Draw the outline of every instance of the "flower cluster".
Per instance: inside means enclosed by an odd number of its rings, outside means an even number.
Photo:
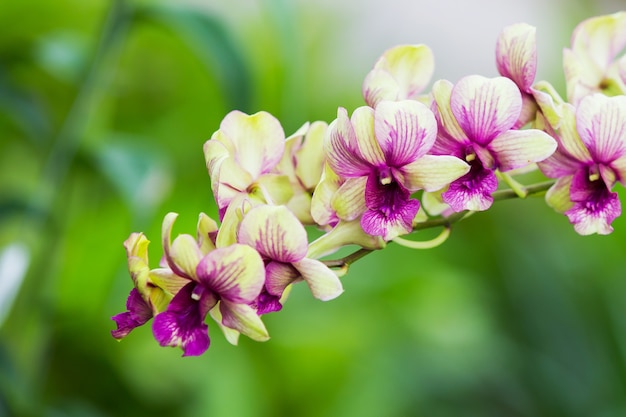
[[[291,285],[304,280],[315,298],[326,302],[344,292],[339,278],[358,255],[340,262],[319,260],[347,245],[359,245],[361,254],[384,247],[390,241],[408,244],[401,236],[431,225],[448,225],[461,214],[489,209],[499,188],[507,186],[522,198],[529,194],[530,187],[524,187],[512,176],[537,169],[552,181],[545,187],[547,204],[567,216],[578,234],[610,234],[612,221],[621,214],[621,204],[613,188],[616,182],[626,184],[626,56],[619,55],[626,44],[626,12],[584,20],[574,31],[570,48],[564,49],[564,71],[567,89],[564,100],[547,81],[535,82],[537,63],[535,28],[524,23],[505,27],[496,42],[497,78],[469,75],[455,82],[435,80],[429,93],[425,91],[434,71],[434,56],[426,45],[401,45],[384,52],[362,83],[365,105],[351,112],[339,107],[335,121],[307,123],[287,138],[279,121],[266,111],[250,115],[237,111],[229,112],[203,149],[221,224],[200,213],[196,235],[180,234],[172,241],[172,230],[177,214],[166,214],[162,229],[163,260],[158,268],[149,267],[147,237],[135,232],[125,242],[129,269],[134,285],[127,301],[127,311],[112,317],[118,328],[111,333],[117,340],[153,318],[152,330],[159,345],[182,347],[184,355],[201,355],[210,345],[206,315],[215,320],[229,342],[236,344],[240,333],[260,342],[270,338],[261,316],[281,310]],[[320,229],[322,236],[309,243],[306,226]]]

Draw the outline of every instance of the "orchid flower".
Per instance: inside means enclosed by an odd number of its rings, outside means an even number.
[[[113,316],[112,320],[116,321],[117,329],[111,332],[113,337],[119,340],[125,337],[135,328],[144,324],[155,315],[165,310],[169,302],[173,297],[187,282],[186,278],[178,276],[168,268],[149,269],[148,250],[149,240],[141,233],[132,233],[124,243],[128,259],[128,267],[134,286],[130,293],[126,303],[127,311]]]
[[[583,98],[576,109],[570,103],[563,107],[564,116],[559,129],[553,133],[558,142],[557,151],[549,158],[537,165],[546,176],[559,179],[546,195],[546,202],[558,211],[566,214],[578,234],[585,235],[596,233],[601,234],[610,234],[613,230],[610,223],[621,214],[621,205],[616,193],[611,191],[616,181],[626,185],[626,96],[609,97],[596,93]],[[546,123],[546,129],[552,130],[551,126]]]
[[[335,273],[321,262],[307,257],[308,245],[307,233],[303,226],[291,211],[284,206],[273,206],[263,205],[251,209],[244,217],[241,223],[238,234],[238,242],[254,247],[265,261],[265,281],[264,289],[255,302],[259,315],[281,309],[280,299],[286,287],[299,280],[304,280],[308,285],[314,297],[324,301],[335,298],[343,292],[342,285]]]
[[[221,121],[220,128],[204,145],[204,153],[208,171],[211,178],[213,192],[219,209],[220,219],[222,219],[227,207],[236,196],[242,194],[265,203],[283,204],[288,201],[293,193],[287,176],[272,173],[282,158],[285,147],[285,134],[278,120],[267,112],[259,112],[253,115],[248,115],[239,111],[232,111]]]
[[[187,283],[171,300],[166,310],[156,315],[153,324],[153,331],[155,338],[161,346],[181,346],[185,356],[201,355],[209,346],[210,342],[205,317],[210,310],[218,305],[223,325],[260,341],[268,339],[267,331],[253,308],[249,305],[260,293],[264,280],[263,263],[258,253],[248,246],[235,244],[217,249],[205,240],[197,241],[191,235],[181,234],[171,243],[171,230],[177,215],[169,212],[164,221],[162,236],[167,264],[177,275],[187,278]]]
[[[388,50],[378,59],[373,68],[366,77],[362,87],[364,99],[369,106],[374,107],[382,100],[398,101],[408,99],[420,99],[420,94],[429,82],[434,71],[434,58],[431,50],[427,45],[420,44],[418,45],[402,45],[394,47]]]
[[[471,168],[468,173],[451,183],[447,191],[442,194],[443,200],[455,211],[472,210],[479,211],[488,209],[493,201],[492,193],[497,189],[498,183],[495,174],[496,169],[503,172],[527,166],[531,163],[540,161],[551,155],[556,148],[556,141],[545,133],[537,129],[519,130],[512,129],[519,117],[522,106],[522,101],[519,89],[510,79],[504,77],[488,78],[476,75],[463,77],[454,87],[449,81],[441,80],[435,83],[433,90],[438,118],[440,126],[436,142],[431,153],[439,155],[453,155],[468,162]]]
[[[327,154],[327,160],[333,171],[346,180],[335,195],[337,206],[348,212],[352,211],[351,219],[361,217],[360,224],[366,233],[388,240],[412,231],[412,223],[420,205],[419,201],[411,198],[412,193],[421,189],[433,191],[441,188],[467,172],[469,167],[465,162],[453,156],[443,155],[436,156],[428,154],[436,138],[436,121],[431,111],[422,103],[411,100],[397,101],[381,101],[376,108],[362,107],[355,110],[350,119],[344,108],[339,108],[337,119],[330,124],[324,146]]]
[[[499,36],[496,47],[496,62],[498,71],[501,75],[510,79],[517,85],[521,93],[522,101],[522,109],[518,120],[513,127],[518,129],[534,119],[537,109],[537,105],[533,96],[532,87],[535,79],[537,66],[536,28],[525,23],[519,23],[505,27]]]
[[[321,121],[316,121],[312,123],[307,123],[287,139],[285,143],[285,150],[282,158],[273,172],[285,175],[289,178],[291,187],[293,191],[293,197],[285,204],[298,218],[303,224],[315,224],[311,214],[311,196],[321,177],[325,162],[325,156],[323,152],[323,140],[328,124]]]
[[[566,48],[563,53],[564,71],[565,72],[568,101],[575,105],[585,96],[597,92],[601,92],[609,96],[625,94],[626,56],[621,54],[626,44],[626,11],[621,11],[613,14],[595,17],[586,20],[577,25],[572,35],[571,42],[571,48]]]

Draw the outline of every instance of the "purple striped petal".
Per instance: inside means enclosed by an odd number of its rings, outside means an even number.
[[[373,174],[368,179],[366,187],[366,204],[368,209],[364,213],[361,219],[361,225],[364,231],[369,234],[375,236],[380,236],[385,240],[390,240],[402,234],[409,233],[412,229],[412,222],[420,206],[419,201],[410,198],[410,192],[394,181],[385,185],[381,184],[377,175]]]
[[[497,166],[499,170],[503,172],[524,167],[532,163],[539,162],[547,158],[553,154],[557,147],[556,141],[546,133],[536,129],[528,129],[524,130],[511,130],[498,136],[490,143],[489,148],[497,161]]]
[[[400,167],[410,163],[429,152],[435,142],[437,130],[436,120],[431,110],[421,103],[413,100],[407,100],[398,102],[384,101],[379,103],[375,111],[375,127],[376,137],[384,153],[387,167]]]
[[[444,80],[439,80],[434,83],[432,90],[434,101],[432,107],[435,114],[438,125],[437,139],[433,147],[433,153],[440,155],[451,155],[459,157],[465,157],[463,149],[472,143],[467,137],[467,135],[459,125],[451,109],[451,97],[454,86],[450,81]]]
[[[518,23],[506,27],[499,35],[496,47],[496,61],[498,72],[503,76],[512,79],[518,86],[521,91],[529,93],[536,74],[537,62],[536,37],[536,28],[525,23]]]
[[[587,235],[596,233],[605,235],[610,234],[613,230],[611,224],[615,219],[621,215],[621,205],[617,193],[611,192],[606,186],[602,180],[589,181],[589,173],[585,170],[580,170],[574,177],[570,189],[570,194],[571,198],[574,203],[573,207],[565,212],[578,234]]]
[[[198,265],[196,273],[201,283],[224,300],[228,300],[239,303],[250,303],[258,296],[263,287],[265,277],[264,264],[259,254],[250,246],[239,244],[233,244],[226,247],[216,249],[205,256]]]
[[[273,206],[263,205],[252,209],[245,216],[241,223],[238,234],[238,242],[248,245],[254,248],[265,258],[282,262],[295,262],[305,257],[308,249],[307,233],[303,226],[291,211],[284,206]]]
[[[193,298],[197,284],[192,282],[181,289],[177,295],[173,298],[167,310],[156,315],[153,322],[153,333],[155,338],[161,346],[182,347],[184,356],[199,356],[208,349],[210,342],[208,334],[208,327],[204,321],[207,313],[218,301],[206,290],[197,300]]]
[[[347,112],[344,108],[339,108],[337,118],[329,125],[324,142],[324,148],[328,162],[332,169],[340,176],[346,178],[352,178],[368,175],[370,168],[370,164],[362,158],[358,147],[356,134],[349,118]]]
[[[117,329],[110,332],[115,339],[121,339],[128,335],[133,329],[146,323],[153,315],[151,307],[145,302],[136,288],[133,288],[130,293],[126,304],[127,312],[121,313],[110,318],[116,322]]]
[[[576,126],[581,139],[589,150],[594,160],[601,163],[608,163],[626,154],[626,97],[622,96],[614,97],[609,97],[599,94],[594,94],[582,99],[576,112]]]
[[[481,211],[488,209],[493,202],[492,194],[497,188],[498,184],[497,179],[493,171],[486,169],[479,163],[472,163],[470,172],[457,180],[451,183],[447,191],[442,194],[443,201],[449,205],[454,211],[458,212],[466,210]]]
[[[509,79],[504,77],[488,78],[477,75],[471,75],[463,78],[455,85],[452,91],[450,104],[452,112],[460,126],[472,141],[484,146],[488,145],[492,139],[511,128],[519,118],[522,105],[521,93],[515,84]]]

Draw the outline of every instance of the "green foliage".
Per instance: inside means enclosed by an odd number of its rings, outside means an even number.
[[[0,298],[13,307],[0,328],[0,416],[318,416],[617,416],[626,414],[626,341],[624,251],[626,244],[626,220],[617,219],[612,236],[579,237],[563,217],[552,212],[540,199],[498,202],[493,209],[457,224],[448,242],[439,248],[418,253],[394,244],[357,262],[344,280],[345,294],[328,304],[313,300],[305,287],[295,287],[283,311],[265,318],[272,339],[262,345],[243,338],[237,348],[227,344],[216,326],[210,325],[213,346],[204,357],[181,359],[179,350],[159,348],[146,325],[118,344],[110,336],[111,316],[123,310],[130,285],[122,243],[130,232],[143,230],[154,243],[149,255],[154,266],[159,260],[160,223],[167,210],[180,212],[179,231],[193,232],[199,211],[216,216],[201,146],[233,107],[246,111],[269,110],[282,120],[288,133],[307,120],[332,119],[338,106],[358,105],[360,80],[326,80],[321,48],[297,30],[320,25],[319,15],[308,19],[287,1],[268,2],[262,13],[272,25],[243,21],[238,29],[208,10],[125,1],[86,1],[47,2],[32,0],[2,4],[0,17],[0,249],[19,241],[29,248],[30,264],[16,299]],[[326,32],[337,22],[324,18]]]

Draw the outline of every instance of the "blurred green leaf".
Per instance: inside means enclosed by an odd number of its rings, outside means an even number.
[[[66,30],[48,34],[45,38],[40,39],[34,50],[35,59],[46,71],[59,79],[67,82],[76,83],[86,67],[89,52],[87,41],[83,35],[78,32]]]
[[[137,21],[156,23],[169,28],[181,36],[204,63],[210,71],[214,72],[223,87],[223,96],[229,107],[249,111],[251,99],[251,79],[246,63],[238,47],[228,32],[227,28],[217,19],[199,10],[162,4],[150,4],[137,9],[135,16]]]
[[[169,193],[173,180],[167,158],[154,146],[149,147],[145,145],[149,141],[142,141],[135,137],[121,134],[110,134],[97,149],[93,150],[93,159],[98,170],[117,190],[136,216],[144,218],[149,217]]]
[[[9,80],[0,63],[0,113],[4,113],[9,119],[13,123],[22,131],[27,138],[38,144],[42,144],[49,139],[51,126],[50,125],[49,115],[35,98],[27,94]],[[0,128],[3,122],[0,118]]]

